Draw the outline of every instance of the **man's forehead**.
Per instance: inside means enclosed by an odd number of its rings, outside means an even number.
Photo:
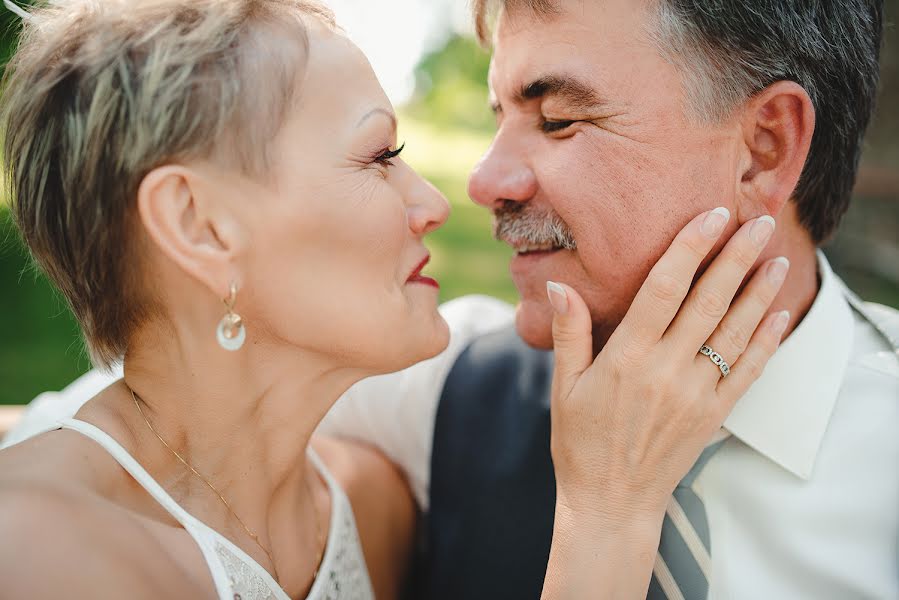
[[[495,31],[488,81],[491,99],[497,96],[510,97],[533,82],[550,77],[565,76],[599,89],[611,73],[620,69],[622,61],[632,60],[652,45],[645,33],[646,15],[644,3],[631,0],[594,0],[587,2],[567,0],[557,5],[557,11],[551,15],[535,16],[524,9],[516,16],[501,15]]]
[[[491,101],[498,96],[519,101],[523,101],[557,93],[568,96],[585,95],[591,90],[600,88],[597,74],[602,71],[595,58],[578,51],[577,47],[566,42],[561,42],[551,49],[544,45],[540,50],[510,53],[496,52],[491,60],[488,75],[488,90]]]

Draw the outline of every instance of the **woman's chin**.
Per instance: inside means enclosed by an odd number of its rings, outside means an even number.
[[[435,307],[426,318],[419,319],[407,330],[409,334],[403,346],[407,350],[404,354],[403,364],[399,365],[395,370],[400,370],[436,356],[445,350],[449,344],[450,334],[449,326]],[[404,336],[397,336],[398,340]]]

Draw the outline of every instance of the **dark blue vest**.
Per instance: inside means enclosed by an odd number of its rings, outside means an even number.
[[[425,527],[424,551],[416,597],[431,600],[530,600],[540,598],[551,541],[555,502],[555,483],[550,451],[550,391],[552,371],[552,353],[533,350],[523,343],[512,327],[478,338],[462,353],[448,376],[437,412],[431,463],[430,511]],[[851,305],[883,335],[895,352],[899,353],[899,329],[888,323],[887,310],[864,304],[847,289],[846,294]]]
[[[550,392],[553,354],[529,349],[511,327],[475,340],[459,357],[447,379],[437,413],[431,466],[430,509],[427,522],[424,590],[418,597],[434,600],[527,600],[540,598],[551,542],[555,501],[555,483],[550,451]]]

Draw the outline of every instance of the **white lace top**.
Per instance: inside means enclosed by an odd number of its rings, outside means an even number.
[[[267,571],[232,542],[185,511],[117,441],[94,425],[75,419],[68,419],[59,422],[54,428],[76,431],[93,440],[101,446],[156,500],[178,521],[197,543],[208,565],[220,600],[290,600],[288,596]],[[328,485],[332,499],[330,527],[326,547],[317,577],[306,600],[375,600],[349,500],[314,452],[310,451],[312,461]]]

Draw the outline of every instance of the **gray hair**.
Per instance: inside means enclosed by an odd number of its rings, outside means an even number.
[[[858,167],[864,134],[873,113],[879,79],[879,63],[883,23],[883,1],[877,0],[653,0],[655,17],[650,34],[664,57],[674,64],[682,75],[689,105],[687,113],[707,123],[722,119],[747,100],[779,80],[797,81],[809,95],[816,112],[816,128],[804,170],[793,196],[803,225],[819,245],[832,235],[847,210]],[[534,15],[549,20],[561,10],[559,0],[474,0],[476,27],[483,44],[487,42],[491,6],[498,4],[508,11],[527,9]]]
[[[692,110],[700,119],[721,120],[744,101],[777,81],[788,80],[800,84],[808,94],[816,112],[816,127],[803,173],[793,195],[801,221],[816,243],[822,243],[833,234],[848,208],[862,149],[863,138],[873,112],[879,81],[879,60],[882,38],[883,0],[771,0],[757,3],[737,0],[658,0],[658,43],[664,55],[680,68]]]
[[[305,19],[311,16],[333,28],[333,15],[313,0],[71,0],[34,9],[23,23],[21,42],[5,73],[2,101],[6,178],[13,217],[35,260],[62,292],[80,324],[93,361],[103,367],[124,356],[130,336],[143,321],[157,311],[150,288],[142,280],[136,242],[135,201],[140,182],[153,169],[173,161],[207,157],[261,178],[266,174],[268,142],[275,137],[292,103],[308,52]]]

